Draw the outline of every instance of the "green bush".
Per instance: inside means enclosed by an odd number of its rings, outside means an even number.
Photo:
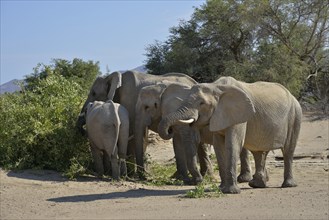
[[[206,181],[204,181],[196,186],[195,189],[189,190],[187,191],[185,196],[188,198],[216,198],[221,197],[224,195],[216,184],[217,183],[210,183],[211,182],[204,180]],[[209,183],[211,185],[209,187]]]
[[[60,171],[72,170],[78,163],[87,166],[90,161],[90,154],[87,140],[77,133],[75,128],[75,124],[81,105],[84,100],[83,90],[80,85],[57,74],[52,74],[41,80],[34,82],[34,86],[32,90],[24,90],[20,93],[10,94],[6,94],[0,97],[0,166],[10,169],[24,169],[28,168],[49,169]]]
[[[160,164],[155,162],[151,162],[148,166],[149,167],[148,176],[148,181],[145,183],[152,185],[160,186],[167,185],[183,185],[183,181],[175,179],[177,178],[172,177],[176,170],[176,167],[174,163],[166,164]]]

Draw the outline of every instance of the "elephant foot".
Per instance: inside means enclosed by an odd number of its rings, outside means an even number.
[[[190,179],[186,176],[189,176],[187,174],[185,175],[180,174],[177,170],[175,173],[171,175],[171,179],[172,178],[179,180]]]
[[[197,177],[199,178],[193,178],[193,181],[195,184],[196,185],[200,184],[203,180],[203,178],[201,177]]]
[[[193,179],[187,178],[189,179],[184,179],[183,181],[185,185],[196,185],[200,184],[203,180],[202,178],[191,178]]]
[[[289,178],[291,179],[284,180],[284,181],[281,187],[283,188],[292,187],[296,187],[297,185],[297,183],[293,180],[295,179]]]
[[[225,185],[224,182],[221,182],[219,186],[220,189],[224,188]]]
[[[186,174],[187,175],[184,175],[182,174],[177,171],[173,174],[172,174],[170,178],[173,178],[174,179],[183,181],[184,185],[193,185],[191,178]]]
[[[126,163],[121,163],[120,166],[120,175],[125,177],[127,174],[127,170]]]
[[[256,178],[252,179],[253,180],[249,181],[249,186],[253,188],[266,188],[266,181],[259,179],[254,179]]]
[[[112,181],[119,181],[120,179],[120,177],[118,176],[112,176]]]
[[[220,190],[223,192],[221,193],[230,194],[238,194],[242,191],[241,190],[235,183],[234,185],[224,186],[225,187],[220,187]]]
[[[252,176],[250,172],[244,172],[246,173],[242,173],[238,176],[237,181],[240,183],[248,182],[252,180]]]
[[[186,179],[184,180],[183,181],[184,185],[197,185],[190,179]]]

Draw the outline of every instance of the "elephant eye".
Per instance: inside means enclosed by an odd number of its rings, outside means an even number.
[[[149,109],[149,106],[145,106],[144,109],[147,110]]]
[[[91,94],[94,98],[96,95],[95,90],[94,92],[93,90]]]
[[[157,103],[154,103],[154,107],[157,108]]]

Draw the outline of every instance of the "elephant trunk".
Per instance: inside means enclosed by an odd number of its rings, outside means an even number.
[[[182,107],[176,111],[167,115],[168,116],[163,117],[158,126],[158,130],[160,137],[166,140],[170,140],[173,136],[171,126],[178,124],[190,124],[196,120],[197,120],[197,115],[198,115],[196,110],[193,110],[185,106]]]
[[[80,133],[80,134],[84,136],[86,135],[86,131],[83,126],[87,123],[86,122],[85,113],[80,113],[76,122],[76,127]]]
[[[86,124],[86,112],[87,106],[90,102],[89,97],[88,98],[83,105],[83,107],[81,109],[80,113],[76,122],[76,128],[80,133],[80,134],[84,136],[86,135],[86,131],[83,126]]]

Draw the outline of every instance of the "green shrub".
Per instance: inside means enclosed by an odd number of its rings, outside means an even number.
[[[186,193],[186,197],[189,198],[206,198],[221,197],[224,195],[220,190],[216,183],[210,183],[210,186],[208,181],[204,180],[204,181],[196,186],[195,189],[187,191]]]
[[[10,169],[24,169],[28,168],[49,169],[60,171],[64,171],[78,163],[86,167],[90,161],[89,149],[87,140],[77,133],[75,127],[75,122],[79,113],[80,108],[84,98],[84,94],[80,85],[57,74],[53,74],[42,80],[36,81],[32,90],[24,90],[20,93],[10,94],[6,94],[0,97],[0,122],[1,126],[0,131],[0,166]]]
[[[154,162],[150,162],[148,165],[149,169],[148,170],[148,179],[147,184],[159,186],[168,185],[183,185],[183,181],[177,179],[173,177],[173,175],[176,171],[176,167],[174,163],[166,164],[161,164]]]

